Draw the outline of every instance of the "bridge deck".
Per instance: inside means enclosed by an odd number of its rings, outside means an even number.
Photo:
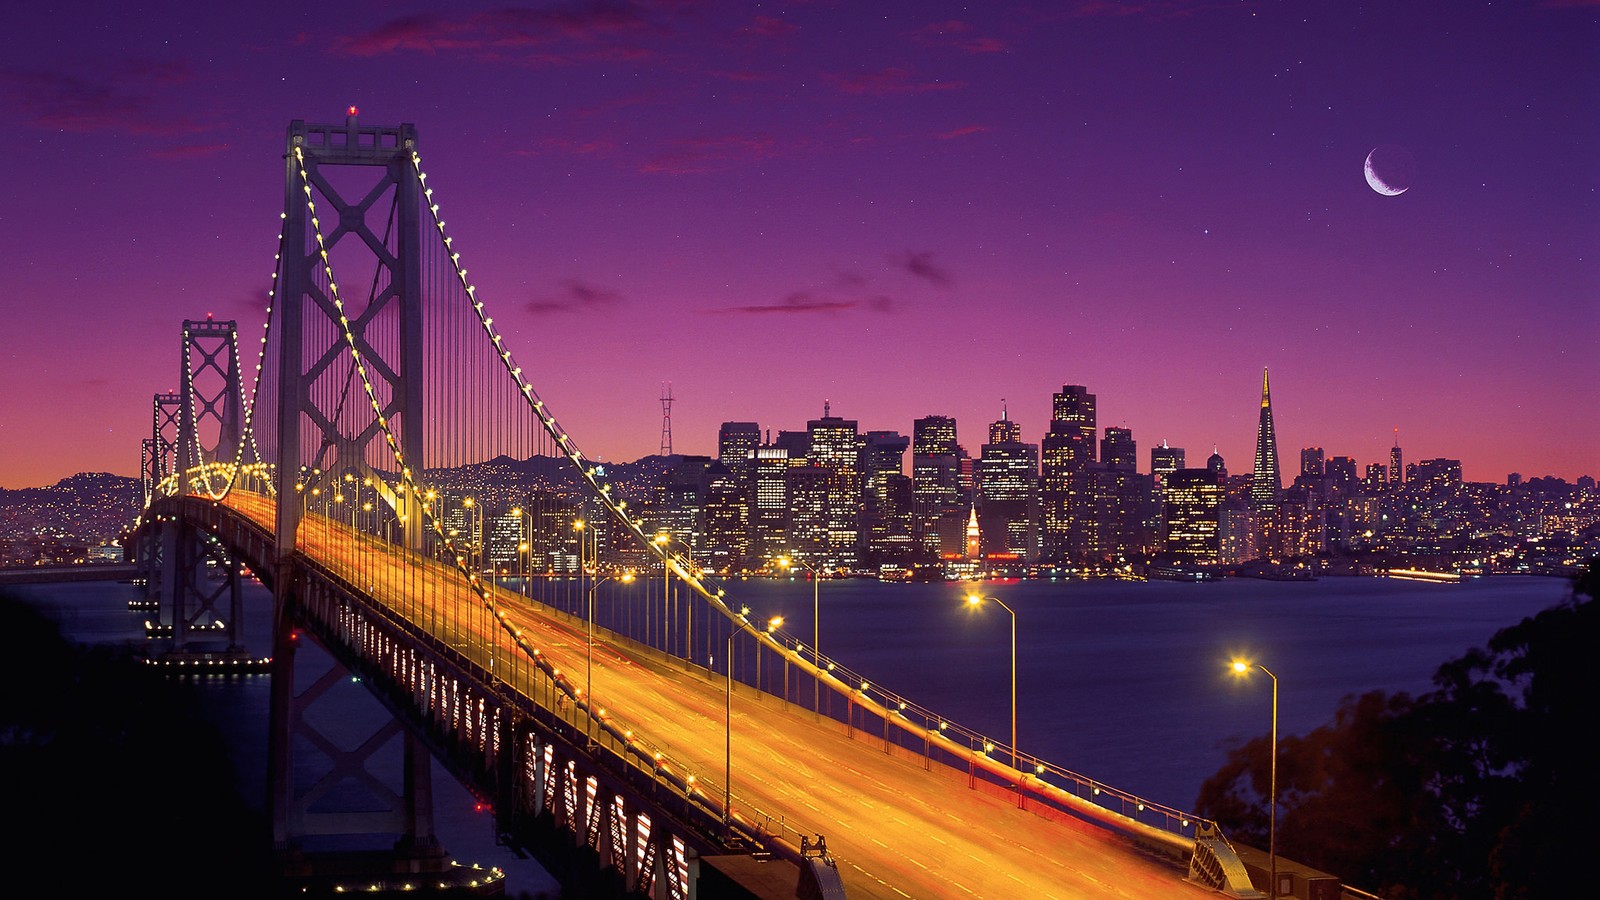
[[[968,788],[967,773],[937,763],[925,770],[921,757],[900,749],[886,754],[883,740],[856,730],[852,738],[843,724],[738,684],[732,699],[733,809],[751,818],[757,809],[803,834],[824,834],[851,898],[952,897],[1011,898],[1166,898],[1207,895],[1212,892],[1184,881],[1182,865],[1139,849],[1126,838],[1068,816],[1047,817],[1017,808],[1014,797],[995,787]],[[595,703],[695,773],[708,792],[720,799],[724,772],[724,679],[695,667],[609,639],[610,634],[597,629],[592,674]],[[394,557],[388,562],[353,547],[347,530],[302,528],[302,552],[352,583],[397,584],[417,583],[418,573],[399,571],[411,562]],[[556,665],[566,672],[583,672],[588,644],[583,625],[514,594],[502,594],[506,613]],[[483,637],[487,631],[454,619],[463,604],[453,603],[428,613],[442,638]],[[229,505],[270,528],[272,502],[252,495],[234,495]],[[491,629],[502,661],[515,652],[508,637]],[[422,579],[462,579],[436,565]],[[382,564],[395,567],[393,572],[373,571]]]

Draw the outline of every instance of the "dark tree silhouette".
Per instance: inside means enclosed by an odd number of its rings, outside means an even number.
[[[240,797],[225,740],[203,719],[193,684],[166,679],[117,646],[77,646],[64,638],[54,623],[24,602],[0,595],[0,633],[6,634],[8,651],[0,656],[0,801],[7,823],[7,848],[38,884],[58,884],[58,896],[268,897],[265,852],[270,837],[263,819]]]
[[[1379,692],[1345,698],[1331,722],[1305,735],[1279,739],[1279,853],[1393,899],[1526,900],[1561,895],[1576,882],[1587,818],[1600,806],[1600,783],[1587,730],[1600,680],[1594,654],[1600,645],[1600,558],[1578,577],[1563,602],[1496,633],[1487,644],[1441,666],[1434,676],[1434,690],[1419,697]],[[1203,784],[1195,806],[1243,844],[1267,846],[1269,743],[1263,736],[1234,749],[1224,766]]]

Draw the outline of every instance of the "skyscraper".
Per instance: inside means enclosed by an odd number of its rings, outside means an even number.
[[[1160,446],[1152,447],[1150,455],[1151,465],[1151,473],[1155,476],[1157,488],[1164,488],[1166,476],[1178,469],[1185,468],[1185,452],[1183,448],[1172,448],[1164,440]]]
[[[911,480],[903,474],[904,454],[911,440],[895,431],[868,431],[865,436],[861,456],[863,502],[862,535],[869,552],[880,555],[905,552],[911,547],[911,516],[913,507]]]
[[[756,448],[752,471],[752,504],[750,514],[751,537],[750,554],[766,560],[789,551],[789,503],[787,472],[791,468],[787,450],[777,446],[764,445]]]
[[[863,443],[855,421],[832,416],[830,404],[825,400],[823,417],[808,421],[810,465],[826,471],[825,504],[823,513],[825,560],[835,566],[852,567],[856,564],[862,508],[862,478],[861,459]]]
[[[1034,555],[1039,461],[1039,445],[1021,443],[1021,427],[1003,412],[1002,419],[992,423],[989,430],[990,442],[983,445],[977,467],[978,514],[983,538],[983,550],[986,558],[1031,561]]]
[[[959,459],[955,418],[930,414],[913,422],[912,454],[915,530],[924,550],[931,553],[949,552],[958,555],[964,533],[962,529],[969,510],[961,500]]]
[[[1282,486],[1267,370],[1264,368],[1258,433],[1250,495],[1251,506],[1257,509],[1269,508],[1276,505]]]
[[[1180,468],[1168,474],[1164,505],[1165,551],[1176,556],[1202,562],[1217,563],[1221,554],[1221,511],[1223,499],[1223,475],[1213,469],[1196,469]]]
[[[1325,475],[1325,462],[1323,449],[1319,447],[1302,448],[1301,455],[1301,464],[1300,475],[1320,477]]]
[[[1390,459],[1388,473],[1388,483],[1391,488],[1396,489],[1405,481],[1402,463],[1402,453],[1398,441],[1398,431],[1396,427],[1395,432],[1394,444],[1390,452]]]
[[[1088,471],[1095,458],[1096,408],[1094,396],[1082,385],[1065,385],[1053,398],[1051,423],[1040,444],[1041,451],[1039,537],[1041,557],[1048,563],[1063,563],[1088,549],[1087,527],[1092,511],[1088,498]]]
[[[1107,426],[1101,441],[1101,449],[1100,458],[1106,467],[1117,470],[1130,472],[1137,471],[1137,446],[1130,429],[1126,428]]]
[[[1076,430],[1087,446],[1090,462],[1094,459],[1097,420],[1095,395],[1088,392],[1086,387],[1081,385],[1064,385],[1061,391],[1053,395],[1051,426],[1052,431],[1058,430],[1056,423],[1062,423],[1062,430]]]
[[[761,444],[761,433],[757,422],[730,422],[721,423],[718,438],[718,459],[729,471],[740,486],[748,486],[753,465],[754,450]]]

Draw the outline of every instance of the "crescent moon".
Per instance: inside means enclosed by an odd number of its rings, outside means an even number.
[[[1364,173],[1366,181],[1373,190],[1380,194],[1387,196],[1396,196],[1405,192],[1409,186],[1394,187],[1385,182],[1375,171],[1373,160],[1379,149],[1376,148],[1367,155],[1364,164]]]

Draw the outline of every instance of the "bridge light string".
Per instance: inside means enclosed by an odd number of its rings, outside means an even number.
[[[338,320],[347,348],[355,359],[359,360],[359,351],[348,319],[343,313],[343,306],[318,220],[302,149],[296,145],[294,153],[312,221],[314,234],[327,279],[329,295],[340,315]],[[513,626],[502,616],[496,619],[512,640],[577,705],[581,704],[586,714],[592,714],[588,697],[582,697],[583,691],[527,641],[523,632]],[[485,610],[494,613],[494,602],[485,590],[480,578],[465,566],[460,549],[446,532],[442,519],[435,514],[431,503],[422,503],[421,507],[434,534],[454,561],[456,571],[463,576]],[[599,722],[603,730],[624,741],[626,750],[641,758],[652,758],[657,767],[664,770],[661,752],[647,747],[632,736],[632,731],[616,724],[614,717],[607,717]],[[391,427],[385,420],[381,426],[406,488],[421,501],[425,493],[407,466]],[[364,388],[376,418],[383,419],[374,388],[363,366],[357,365]]]
[[[411,159],[427,199],[429,212],[446,248],[457,281],[465,292],[480,326],[498,355],[502,365],[545,430],[611,514],[632,533],[639,544],[658,558],[731,623],[738,625],[732,610],[723,600],[724,591],[707,586],[703,571],[694,568],[680,555],[654,543],[645,535],[642,522],[628,512],[626,501],[612,497],[608,486],[599,481],[595,468],[589,465],[570,437],[560,426],[503,345],[503,339],[479,299],[448,233],[437,202],[433,202],[433,189],[426,186],[427,176],[421,166],[420,155],[412,151]],[[851,690],[851,682],[834,675],[836,664],[830,660],[826,670],[802,662],[802,668],[813,668],[818,677],[829,681],[836,692],[857,697],[874,706],[879,705],[866,695],[870,685],[862,678],[860,690]],[[907,705],[896,698],[897,709],[891,710],[887,704],[880,708],[884,720],[896,719],[907,726],[911,724],[900,711]],[[766,643],[781,654],[784,648],[774,637],[759,630],[750,629],[757,641]],[[944,741],[947,723],[941,721],[941,730],[932,733]],[[1044,763],[1034,760],[1035,775]],[[1018,780],[1034,777],[1017,771]]]
[[[254,432],[254,418],[262,380],[271,326],[273,307],[284,252],[285,230],[280,226],[277,251],[274,256],[274,269],[271,274],[272,285],[267,292],[267,302],[263,323],[263,332],[251,389],[247,397],[240,377],[238,401],[243,411],[243,419],[234,456],[235,464],[226,468],[227,480],[220,492],[213,490],[211,476],[206,477],[206,495],[213,501],[223,500],[230,494],[241,474],[257,476],[267,496],[276,496],[276,487],[261,456]],[[228,342],[230,350],[230,364],[234,373],[240,373],[240,359],[236,330]],[[192,368],[185,359],[185,377],[190,387],[190,400],[193,405]],[[247,442],[254,463],[245,463],[245,454]],[[185,333],[184,345],[187,354],[188,339]],[[286,219],[286,213],[280,213],[280,222]]]
[[[428,201],[427,206],[443,242],[457,281],[465,291],[473,312],[505,369],[545,430],[611,514],[632,533],[638,544],[650,552],[733,625],[751,632],[755,640],[782,654],[784,646],[770,634],[757,629],[744,629],[724,599],[725,591],[708,586],[704,571],[694,568],[681,555],[653,542],[645,533],[642,521],[628,512],[626,501],[612,496],[608,485],[602,483],[566,431],[562,428],[513,359],[476,293],[445,226],[438,203],[433,201],[433,189],[426,186],[427,176],[421,165],[420,155],[413,150],[411,160]],[[872,705],[879,705],[867,697],[868,683],[863,679],[850,680],[845,672],[834,675],[836,663],[830,659],[825,669],[799,659],[801,669],[812,669],[815,676],[829,682],[832,689],[847,696],[855,696]],[[900,711],[907,704],[895,697],[899,709],[891,709],[887,703],[879,708],[884,720],[897,719],[908,731],[913,725]],[[945,722],[935,736],[944,741]],[[1019,770],[1018,781],[1031,776]],[[858,691],[851,688],[852,683],[863,685]],[[1068,770],[1049,768],[1069,775]],[[1035,759],[1035,768],[1045,764]],[[976,732],[960,729],[975,736]]]
[[[495,329],[493,318],[487,314],[483,302],[476,297],[475,287],[467,277],[467,269],[460,264],[460,253],[453,250],[453,238],[447,234],[438,204],[432,201],[432,189],[426,186],[427,175],[421,168],[420,156],[413,151],[412,161],[429,202],[427,206],[448,252],[447,256],[456,277],[471,304],[472,311],[499,359],[500,364],[516,386],[516,394],[536,415],[541,425],[616,520],[632,531],[636,540],[654,551],[663,562],[731,620],[731,612],[722,600],[724,592],[718,589],[714,592],[703,584],[703,571],[689,567],[678,554],[665,552],[646,538],[642,523],[627,511],[627,501],[611,496],[611,485],[600,482],[596,467],[590,466],[569,436],[559,425],[513,358],[512,353],[503,346],[503,336]],[[608,729],[630,742],[618,729]],[[474,582],[474,591],[480,587]]]

